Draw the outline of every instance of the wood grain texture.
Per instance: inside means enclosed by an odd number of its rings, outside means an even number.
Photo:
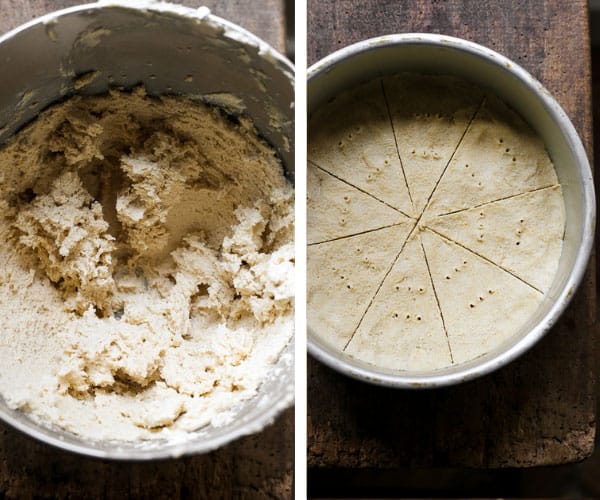
[[[90,459],[66,453],[35,441],[0,423],[0,498],[140,498],[158,498],[257,499],[292,498],[294,418],[292,410],[288,410],[272,425],[259,434],[241,439],[208,455],[151,463],[120,463]],[[207,1],[189,0],[181,3],[194,7],[207,4],[213,13],[239,24],[267,41],[280,50],[284,49],[283,3],[278,0],[255,0],[251,11],[245,1]],[[0,0],[0,34],[45,13],[84,2],[62,0]]]
[[[585,278],[571,305],[553,330],[530,352],[497,373],[457,387],[416,392],[385,389],[350,380],[309,358],[308,401],[308,466],[361,468],[372,467],[432,466],[521,467],[572,462],[584,459],[592,453],[595,429],[594,364],[596,328],[595,262],[593,257]],[[592,141],[590,52],[586,1],[442,0],[308,0],[308,54],[309,64],[342,47],[367,38],[391,33],[420,32],[442,33],[475,41],[498,51],[522,65],[541,81],[559,101],[572,120],[591,158]]]
[[[0,424],[0,498],[81,498],[90,499],[103,498],[114,499],[131,498],[172,499],[179,498],[220,499],[255,499],[292,498],[293,466],[293,410],[288,410],[274,425],[257,435],[243,438],[215,452],[206,455],[148,463],[123,463],[90,459],[64,452],[40,443]]]

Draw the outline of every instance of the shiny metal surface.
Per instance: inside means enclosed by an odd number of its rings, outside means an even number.
[[[74,7],[44,16],[0,37],[0,62],[3,68],[0,83],[0,144],[49,105],[74,93],[93,94],[105,92],[111,86],[131,87],[142,83],[151,94],[179,94],[199,99],[209,94],[212,101],[219,102],[223,93],[233,95],[242,100],[245,114],[251,117],[261,134],[280,152],[289,179],[294,178],[294,113],[293,66],[271,47],[242,28],[210,14],[204,9],[197,10],[149,0],[132,2],[102,2]],[[0,416],[5,422],[37,439],[70,451],[103,458],[145,460],[208,452],[241,436],[260,431],[293,402],[294,348],[292,340],[261,386],[257,396],[241,404],[233,421],[221,427],[206,427],[190,435],[188,440],[177,442],[90,442],[59,429],[38,424],[24,413],[10,409],[0,396]]]
[[[472,361],[433,372],[405,372],[394,370],[379,369],[375,366],[355,359],[329,346],[308,327],[308,351],[317,359],[344,374],[365,381],[381,385],[400,388],[431,388],[460,383],[484,375],[509,363],[531,347],[550,330],[567,306],[582,278],[591,252],[595,228],[596,208],[593,180],[588,159],[580,139],[565,112],[540,82],[522,68],[505,57],[487,48],[468,41],[442,35],[424,34],[399,34],[366,40],[340,50],[313,65],[308,71],[308,115],[344,89],[380,76],[404,72],[415,72],[452,75],[469,80],[494,93],[521,115],[542,138],[552,159],[563,190],[566,212],[565,240],[557,274],[548,293],[536,312],[526,325],[507,342],[496,349]]]

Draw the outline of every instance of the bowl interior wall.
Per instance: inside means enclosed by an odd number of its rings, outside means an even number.
[[[143,84],[151,94],[178,94],[196,98],[209,94],[231,93],[242,100],[247,114],[261,133],[279,152],[288,178],[294,179],[293,108],[294,95],[291,65],[260,54],[258,48],[236,37],[224,36],[225,32],[240,33],[238,28],[213,16],[211,24],[169,13],[97,5],[67,10],[50,21],[36,23],[15,34],[8,34],[0,39],[0,61],[4,70],[0,79],[0,144],[34,118],[46,107],[74,93],[77,76],[91,72],[98,72],[92,82],[78,92],[84,94],[105,93],[110,86],[129,88]],[[87,442],[58,428],[45,428],[23,413],[10,409],[0,396],[0,416],[7,422],[34,437],[69,450],[95,456],[122,459],[149,459],[209,451],[239,436],[258,431],[273,420],[276,414],[289,405],[293,397],[294,372],[293,368],[294,348],[292,340],[261,386],[257,396],[241,404],[233,422],[218,428],[208,427],[195,433],[184,444],[159,441],[143,443]]]

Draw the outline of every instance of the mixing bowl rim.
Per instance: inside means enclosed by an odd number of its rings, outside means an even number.
[[[261,410],[252,421],[233,428],[231,432],[206,440],[192,438],[183,440],[163,441],[158,440],[145,442],[148,446],[133,447],[143,442],[113,441],[97,441],[98,445],[114,445],[110,448],[100,448],[93,443],[73,434],[68,433],[70,441],[65,441],[61,429],[49,427],[20,412],[0,410],[0,419],[14,428],[33,438],[66,451],[97,458],[125,461],[131,460],[140,461],[157,460],[210,452],[237,439],[260,431],[272,423],[277,416],[292,405],[294,398],[292,389],[271,405],[262,405]],[[186,19],[208,20],[211,25],[221,28],[230,36],[234,36],[237,42],[256,47],[259,55],[269,61],[276,67],[277,63],[294,88],[294,65],[268,43],[237,24],[210,13],[206,8],[195,9],[165,2],[157,2],[153,0],[122,1],[112,0],[101,0],[97,2],[82,4],[51,12],[20,25],[0,37],[0,44],[4,43],[27,30],[40,25],[50,25],[60,18],[81,12],[116,8],[134,11],[148,11],[158,14],[164,14]],[[295,336],[293,332],[286,349],[291,351],[293,359]],[[290,366],[293,374],[293,361]]]

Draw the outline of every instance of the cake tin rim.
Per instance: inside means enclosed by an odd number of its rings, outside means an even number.
[[[512,362],[533,347],[551,329],[572,300],[575,291],[582,282],[593,247],[596,218],[596,204],[593,179],[590,164],[582,142],[567,114],[546,88],[532,75],[518,64],[497,52],[474,42],[441,34],[415,33],[403,33],[370,38],[353,44],[338,50],[311,65],[307,71],[307,93],[310,97],[311,82],[330,71],[339,63],[365,53],[392,46],[419,45],[448,48],[464,52],[470,56],[484,59],[496,65],[500,70],[511,73],[525,89],[537,97],[560,130],[569,145],[570,152],[576,163],[582,188],[581,193],[583,204],[582,237],[580,246],[564,286],[543,318],[526,334],[494,357],[482,363],[460,369],[460,365],[451,373],[419,374],[415,372],[382,373],[376,366],[363,362],[361,366],[342,359],[334,347],[328,348],[314,339],[310,329],[307,325],[307,346],[309,354],[319,361],[339,372],[358,380],[383,386],[402,389],[426,389],[450,386],[484,376]]]

